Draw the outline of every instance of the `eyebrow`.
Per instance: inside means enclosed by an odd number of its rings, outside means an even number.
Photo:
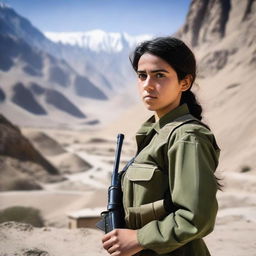
[[[160,69],[156,70],[153,70],[148,73],[154,73],[161,72],[170,73],[166,70],[164,69]],[[137,70],[137,73],[146,73],[146,71],[141,70]]]

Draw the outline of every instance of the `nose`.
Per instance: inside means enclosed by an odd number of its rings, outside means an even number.
[[[148,75],[146,80],[144,80],[143,86],[144,90],[149,91],[154,89],[154,84],[153,79],[149,76]]]

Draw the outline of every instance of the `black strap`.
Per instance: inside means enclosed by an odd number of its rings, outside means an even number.
[[[142,142],[138,145],[138,149],[136,154],[135,157],[150,143],[154,136],[155,136],[156,132],[153,128],[148,135],[146,135]]]
[[[128,162],[124,167],[121,172],[125,172],[134,161],[134,160],[136,156],[133,157],[133,158],[128,161]]]

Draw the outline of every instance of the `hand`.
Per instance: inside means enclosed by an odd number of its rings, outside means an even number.
[[[108,251],[108,253],[112,256],[130,256],[142,250],[144,248],[138,243],[137,236],[137,230],[125,229],[115,229],[105,235],[102,240],[103,246],[104,249]]]

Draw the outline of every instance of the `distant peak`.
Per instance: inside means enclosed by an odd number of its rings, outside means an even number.
[[[45,36],[54,42],[72,45],[91,50],[97,52],[121,52],[124,48],[128,47],[132,47],[136,44],[142,41],[152,38],[152,35],[147,34],[134,36],[130,35],[125,32],[120,33],[118,32],[108,32],[98,29],[97,30],[93,30],[81,32],[44,32]]]
[[[3,2],[0,2],[0,8],[12,9],[10,8],[12,7]]]

